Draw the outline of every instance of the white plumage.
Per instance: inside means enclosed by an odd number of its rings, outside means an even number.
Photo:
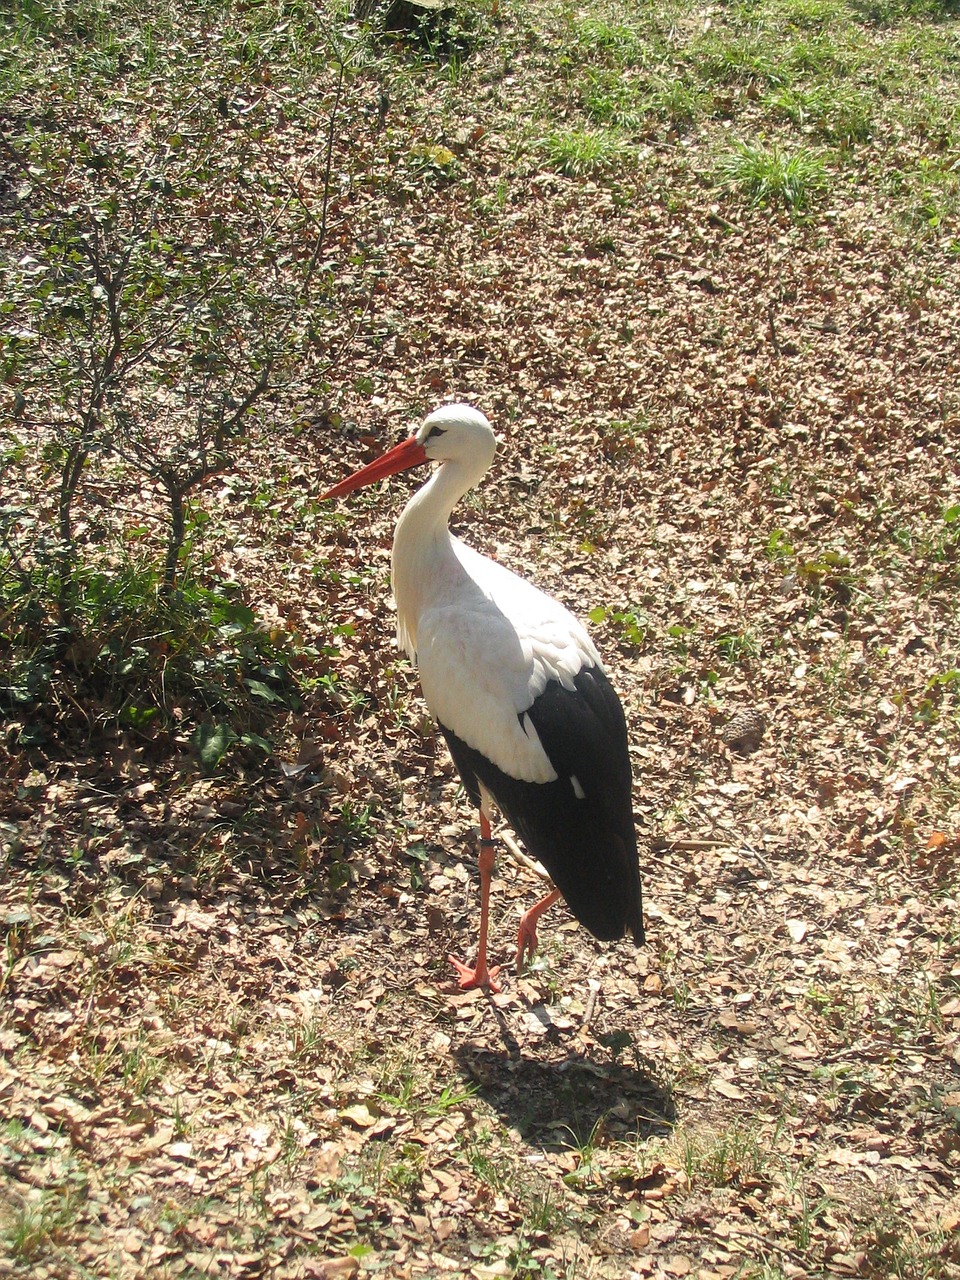
[[[421,462],[440,463],[430,480],[408,501],[395,530],[392,571],[400,644],[418,665],[424,697],[446,738],[468,792],[481,809],[481,831],[488,846],[491,797],[551,875],[581,921],[600,938],[619,938],[626,927],[642,941],[641,897],[630,793],[630,768],[622,710],[587,632],[567,609],[528,582],[451,536],[447,523],[457,501],[482,478],[492,462],[497,441],[485,416],[469,405],[451,405],[432,412],[414,436],[330,490],[326,497],[337,496]],[[464,985],[488,985],[493,980],[485,959],[487,905],[492,857],[481,854],[482,901],[480,955],[473,969],[456,962]],[[536,917],[559,895],[555,891],[521,920],[518,960],[536,944]]]

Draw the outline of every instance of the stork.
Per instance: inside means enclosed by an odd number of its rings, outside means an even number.
[[[520,918],[516,968],[536,951],[538,918],[562,896],[577,919],[599,940],[616,940],[628,930],[639,945],[644,939],[638,857],[631,799],[631,774],[624,712],[591,640],[580,622],[561,604],[498,563],[479,554],[450,533],[448,522],[456,503],[488,472],[497,442],[487,417],[470,405],[456,403],[433,411],[414,435],[330,489],[323,498],[338,497],[420,463],[439,463],[429,481],[407,502],[394,531],[391,578],[396,604],[399,643],[417,665],[424,699],[443,734],[468,796],[479,810],[481,910],[476,964],[470,966],[452,958],[462,988],[497,988],[498,968],[487,967],[487,941],[491,879],[495,860],[490,821],[495,804],[556,887]]]

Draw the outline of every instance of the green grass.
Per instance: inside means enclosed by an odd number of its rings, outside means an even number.
[[[618,168],[625,168],[632,163],[633,154],[629,146],[616,131],[598,129],[577,129],[549,134],[545,140],[543,146],[549,165],[568,177],[575,178],[592,176]]]
[[[58,1189],[43,1192],[32,1198],[10,1201],[4,1206],[0,1206],[0,1240],[5,1244],[11,1259],[20,1264],[34,1264],[54,1246],[60,1233],[74,1219],[71,1191]]]
[[[823,160],[819,155],[803,147],[788,151],[776,143],[740,141],[718,161],[717,169],[719,180],[724,186],[746,198],[751,204],[761,207],[781,206],[796,212],[804,211],[827,184],[827,175]]]
[[[821,81],[812,85],[783,87],[768,94],[764,103],[775,113],[790,121],[802,131],[833,143],[853,143],[866,142],[871,137],[874,123],[874,102],[871,95],[858,88]]]
[[[572,26],[572,35],[579,56],[595,59],[600,57],[621,67],[643,65],[651,58],[651,47],[641,31],[634,26],[619,22],[613,22],[601,16],[592,15],[579,18]]]

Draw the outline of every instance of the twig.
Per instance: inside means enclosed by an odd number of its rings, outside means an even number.
[[[726,840],[721,841],[708,839],[685,839],[681,840],[665,840],[657,842],[655,847],[664,851],[697,851],[711,849],[734,848],[730,841]]]
[[[579,1032],[581,1036],[585,1034],[594,1016],[601,992],[602,988],[599,981],[595,979],[596,985],[591,986]]]
[[[542,879],[550,881],[550,876],[540,863],[532,859],[522,851],[509,833],[503,832],[499,837],[510,855],[517,863]]]
[[[741,856],[745,855],[752,858],[759,863],[770,879],[775,879],[775,873],[765,858],[759,852],[746,845],[742,845],[737,851]]]
[[[778,357],[781,353],[781,349],[777,335],[775,320],[775,305],[772,299],[767,303],[767,318],[771,343]]]
[[[737,225],[727,220],[715,211],[711,211],[708,215],[708,222],[718,228],[726,231],[735,232],[740,232],[741,228]]]
[[[809,1256],[801,1251],[791,1246],[785,1245],[754,1232],[738,1229],[725,1239],[732,1245],[739,1240],[754,1241],[783,1256],[792,1258],[803,1264],[809,1264]]]

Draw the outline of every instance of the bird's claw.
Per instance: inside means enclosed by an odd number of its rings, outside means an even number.
[[[482,988],[497,994],[502,988],[497,980],[500,970],[500,966],[495,966],[491,969],[484,963],[470,966],[458,960],[453,955],[447,958],[459,974],[458,985],[462,990]]]
[[[536,927],[533,922],[528,922],[524,916],[519,924],[516,960],[516,973],[519,978],[528,962],[532,962],[537,950],[538,942]]]

